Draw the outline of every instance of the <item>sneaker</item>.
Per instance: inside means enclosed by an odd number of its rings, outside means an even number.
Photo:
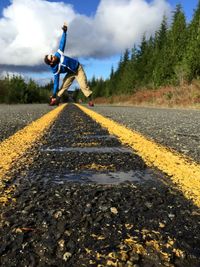
[[[88,103],[88,104],[90,107],[94,107],[94,104],[92,100],[91,99]]]
[[[50,97],[50,100],[49,105],[52,106],[56,105],[56,98],[54,97]]]

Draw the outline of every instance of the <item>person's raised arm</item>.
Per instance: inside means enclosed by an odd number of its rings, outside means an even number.
[[[59,49],[64,53],[65,46],[66,42],[67,30],[67,25],[65,22],[62,28],[63,32],[60,42]]]

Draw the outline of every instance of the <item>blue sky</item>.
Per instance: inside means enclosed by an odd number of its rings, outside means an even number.
[[[30,76],[38,80],[42,80],[46,81],[52,77],[49,69],[42,66],[42,62],[43,54],[53,52],[58,44],[61,33],[60,28],[62,22],[66,19],[69,24],[68,39],[66,53],[73,57],[77,57],[84,66],[89,80],[93,76],[106,78],[109,76],[112,66],[116,67],[119,61],[120,56],[124,51],[125,48],[132,47],[134,43],[139,43],[143,33],[152,34],[159,27],[163,14],[170,16],[171,12],[179,2],[182,6],[188,22],[191,20],[194,10],[197,6],[199,0],[158,0],[154,1],[146,0],[134,1],[142,3],[136,5],[133,0],[65,0],[61,1],[55,0],[0,0],[0,49],[4,56],[0,58],[0,72],[10,71]],[[22,17],[19,12],[21,7],[21,13],[24,12]],[[32,36],[38,36],[37,40]],[[54,14],[56,10],[58,14]],[[27,19],[30,22],[26,23]],[[32,31],[32,34],[28,31]]]
[[[96,10],[99,3],[99,0],[70,0],[66,1],[66,0],[61,1],[57,0],[49,0],[49,2],[62,2],[72,4],[77,12],[80,12],[81,14],[85,14],[89,16],[94,15]],[[183,6],[185,14],[186,14],[187,18],[191,19],[191,17],[193,13],[193,9],[195,9],[197,5],[198,1],[199,0],[168,0],[169,3],[174,7],[179,3]],[[8,5],[10,1],[8,0],[0,0],[0,10],[2,11],[3,8]]]

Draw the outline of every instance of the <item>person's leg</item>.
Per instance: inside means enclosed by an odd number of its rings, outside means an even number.
[[[57,96],[60,97],[61,97],[64,92],[65,91],[70,87],[72,83],[75,78],[75,75],[73,74],[66,74],[66,75],[63,80],[63,82],[61,88],[58,92]]]
[[[79,84],[81,90],[86,97],[87,97],[91,96],[92,92],[89,87],[87,83],[87,78],[82,66],[80,64],[77,72],[76,77],[76,78]]]

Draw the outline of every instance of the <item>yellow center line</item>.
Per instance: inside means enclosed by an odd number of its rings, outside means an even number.
[[[129,146],[135,150],[139,156],[141,156],[147,165],[156,167],[168,175],[169,175],[174,184],[180,189],[186,198],[193,201],[193,203],[200,207],[200,165],[190,159],[183,156],[177,152],[173,151],[166,147],[149,140],[145,137],[139,133],[133,130],[127,128],[117,123],[110,119],[106,118],[99,114],[91,110],[80,105],[77,105],[78,107],[93,119],[104,127],[107,128],[110,134],[113,134],[119,138],[122,143]]]
[[[66,104],[60,106],[46,114],[37,120],[28,125],[11,136],[7,139],[0,143],[0,181],[7,174],[12,167],[15,162],[38,140],[43,136],[45,132],[56,119],[60,113],[64,108]]]

